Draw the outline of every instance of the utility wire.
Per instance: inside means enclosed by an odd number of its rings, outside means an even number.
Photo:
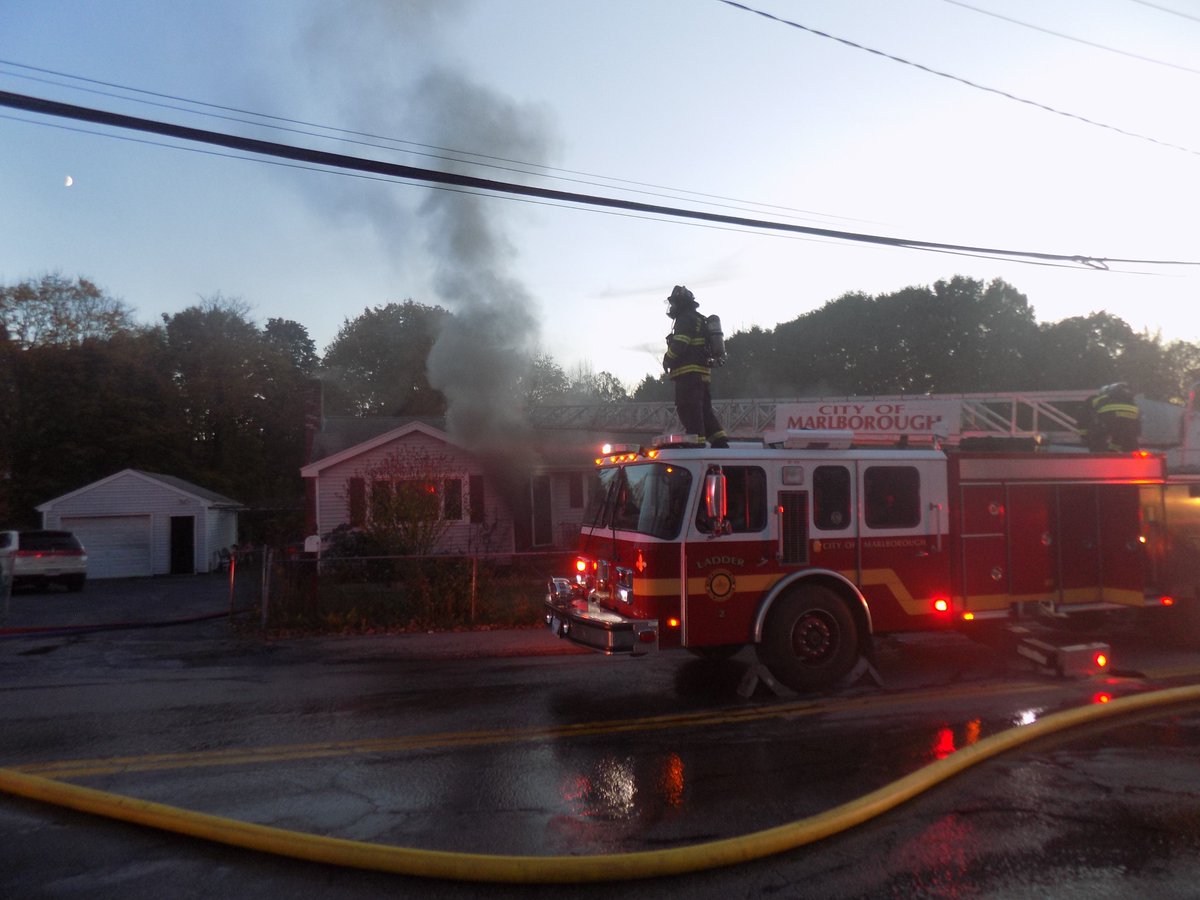
[[[604,186],[595,182],[564,177],[568,175],[600,180],[610,186],[630,185],[629,192],[680,199],[680,193],[719,206],[738,204],[727,208],[753,207],[778,211],[790,217],[862,221],[847,217],[700,192],[538,164],[503,157],[444,147],[243,109],[71,74],[56,70],[0,59],[0,65],[149,97],[168,102],[155,102],[108,91],[81,87],[21,73],[2,73],[28,80],[173,110],[313,137],[337,139],[353,144],[410,153],[415,155],[532,175],[558,172],[564,175],[546,175],[564,181]],[[205,112],[190,107],[197,107],[220,112]],[[249,121],[229,114],[253,117]],[[301,129],[318,129],[321,134]],[[524,167],[515,169],[500,163]],[[188,104],[184,108],[173,104]]]
[[[1134,0],[1132,1],[1148,7],[1194,21],[1200,22],[1200,17],[1169,8],[1155,3],[1147,2],[1147,0]]]
[[[971,5],[961,0],[943,0],[945,2],[971,11],[1056,37],[1137,60],[1171,68],[1200,76],[1200,70],[1186,66],[1126,51],[1053,30]]]
[[[880,57],[912,67],[924,72],[944,78],[1073,120],[1200,157],[1200,151],[1087,118],[1083,116],[1058,109],[1037,101],[1029,100],[999,89],[979,84],[968,79],[938,70],[916,62],[833,35],[746,5],[735,0],[717,0],[740,11],[754,14],[778,23],[807,32]]]
[[[71,119],[116,128],[138,131],[312,165],[391,177],[558,202],[759,229],[910,249],[972,253],[1024,262],[1045,261],[1073,263],[1089,268],[1108,269],[1108,263],[1200,266],[1200,261],[1107,258],[988,248],[843,231],[650,204],[614,198],[560,191],[350,156],[204,130],[0,91],[0,105],[48,116]]]

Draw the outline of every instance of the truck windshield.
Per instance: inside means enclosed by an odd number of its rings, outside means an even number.
[[[600,488],[594,495],[584,520],[586,525],[632,531],[661,539],[672,539],[678,535],[684,519],[692,483],[691,472],[675,465],[647,462],[600,470]]]

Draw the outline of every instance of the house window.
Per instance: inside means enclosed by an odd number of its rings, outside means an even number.
[[[369,514],[372,521],[383,523],[404,520],[433,520],[452,517],[446,514],[445,486],[439,487],[439,482],[426,479],[401,479],[397,480],[379,479],[371,481],[369,507]],[[459,482],[460,497],[458,518],[461,518],[461,482]]]

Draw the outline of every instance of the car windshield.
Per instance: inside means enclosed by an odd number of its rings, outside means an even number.
[[[585,518],[585,523],[592,526],[626,530],[663,539],[670,539],[677,536],[683,523],[692,484],[692,476],[688,470],[672,464],[646,462],[605,469],[600,472],[600,488],[593,496],[593,501]]]

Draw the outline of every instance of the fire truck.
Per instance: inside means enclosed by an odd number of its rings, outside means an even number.
[[[581,527],[574,572],[551,580],[545,603],[545,623],[559,636],[606,654],[640,655],[680,647],[707,658],[728,657],[750,643],[770,677],[796,691],[828,689],[870,658],[874,635],[959,627],[965,622],[1021,617],[1033,609],[1059,616],[1074,611],[1172,605],[1178,599],[1169,590],[1197,593],[1200,536],[1200,475],[1171,475],[1164,452],[1090,453],[1077,445],[1044,443],[1042,433],[973,433],[964,427],[963,400],[929,397],[803,402],[776,410],[774,430],[718,451],[693,436],[668,434],[650,442],[608,446],[595,460],[597,482]]]

